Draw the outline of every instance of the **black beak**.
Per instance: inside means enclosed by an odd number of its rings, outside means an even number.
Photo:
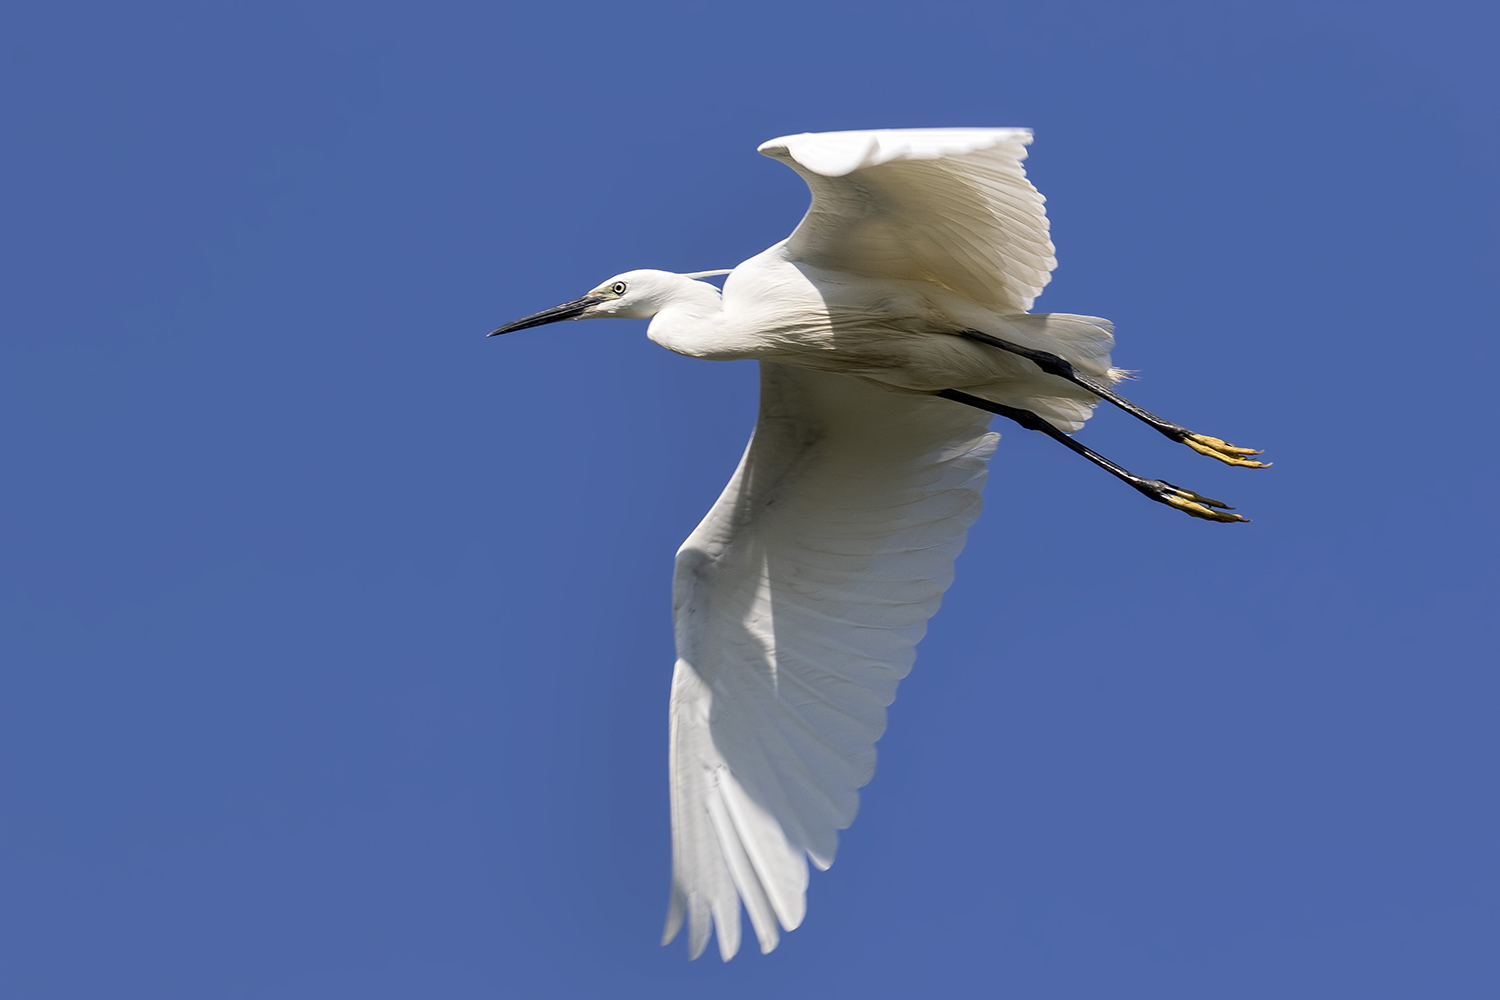
[[[496,329],[487,335],[491,337],[516,331],[564,320],[578,319],[588,308],[606,300],[607,296],[597,295],[589,295],[578,299],[547,309],[512,322]]]

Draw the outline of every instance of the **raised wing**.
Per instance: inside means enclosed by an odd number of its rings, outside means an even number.
[[[812,206],[787,241],[791,259],[869,277],[928,280],[998,312],[1026,312],[1057,266],[1042,197],[1027,179],[1022,164],[1033,136],[1028,129],[908,129],[798,134],[771,140],[758,147],[761,153],[787,163],[804,178],[812,192]]]
[[[795,929],[804,917],[809,856],[820,869],[833,863],[839,831],[853,822],[860,788],[873,777],[875,753],[898,682],[911,670],[915,649],[953,576],[953,563],[980,508],[980,493],[997,436],[986,431],[989,415],[939,398],[890,392],[853,378],[763,362],[759,422],[738,469],[718,501],[678,552],[674,596],[678,656],[671,693],[670,774],[673,846],[673,886],[664,944],[687,922],[690,956],[701,955],[714,924],[725,961],[739,950],[741,901],[765,953],[777,946],[780,928]]]

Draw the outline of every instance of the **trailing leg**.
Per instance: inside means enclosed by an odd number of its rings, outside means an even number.
[[[962,391],[949,389],[937,392],[936,396],[975,407],[1011,419],[1025,428],[1045,434],[1102,468],[1152,500],[1171,506],[1195,517],[1222,522],[1248,522],[1248,518],[1229,512],[1233,509],[1221,502],[1161,480],[1146,479],[1135,475],[1076,441],[1033,412],[1000,404]]]
[[[1237,447],[1218,438],[1195,433],[1159,417],[1119,395],[1107,386],[1079,371],[1069,361],[1048,352],[1031,349],[991,335],[976,331],[961,331],[959,336],[1015,354],[1033,362],[1045,373],[1063,378],[1091,392],[1144,422],[1172,440],[1182,443],[1199,453],[1232,465],[1250,468],[1265,468],[1271,465],[1244,456],[1262,454],[1258,450]]]

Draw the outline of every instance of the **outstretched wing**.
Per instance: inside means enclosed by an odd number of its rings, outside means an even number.
[[[953,563],[980,508],[980,493],[997,436],[986,431],[989,414],[933,397],[891,392],[853,378],[763,362],[759,421],[739,467],[718,501],[678,552],[674,589],[677,650],[670,709],[670,770],[674,883],[663,943],[675,937],[686,916],[690,956],[702,954],[714,924],[724,960],[738,952],[742,901],[764,953],[804,918],[809,856],[820,869],[832,864],[840,831],[856,816],[859,789],[873,777],[876,742],[886,728],[886,709],[914,660],[914,651],[953,576]]]
[[[1028,129],[906,129],[798,134],[771,140],[758,147],[761,153],[787,163],[804,178],[812,192],[812,206],[787,242],[792,260],[876,278],[920,279],[935,283],[998,312],[1026,312],[1057,266],[1042,197],[1027,179],[1022,164],[1033,136]]]

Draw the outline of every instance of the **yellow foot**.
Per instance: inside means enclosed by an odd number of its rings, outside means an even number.
[[[1231,465],[1252,468],[1267,468],[1272,464],[1249,459],[1242,456],[1262,454],[1259,450],[1237,447],[1215,437],[1189,432],[1183,439],[1183,443],[1198,453],[1214,458]]]
[[[1250,519],[1231,512],[1232,508],[1221,502],[1186,489],[1161,481],[1155,481],[1163,488],[1151,490],[1153,498],[1195,517],[1226,523],[1241,522],[1248,523]]]

